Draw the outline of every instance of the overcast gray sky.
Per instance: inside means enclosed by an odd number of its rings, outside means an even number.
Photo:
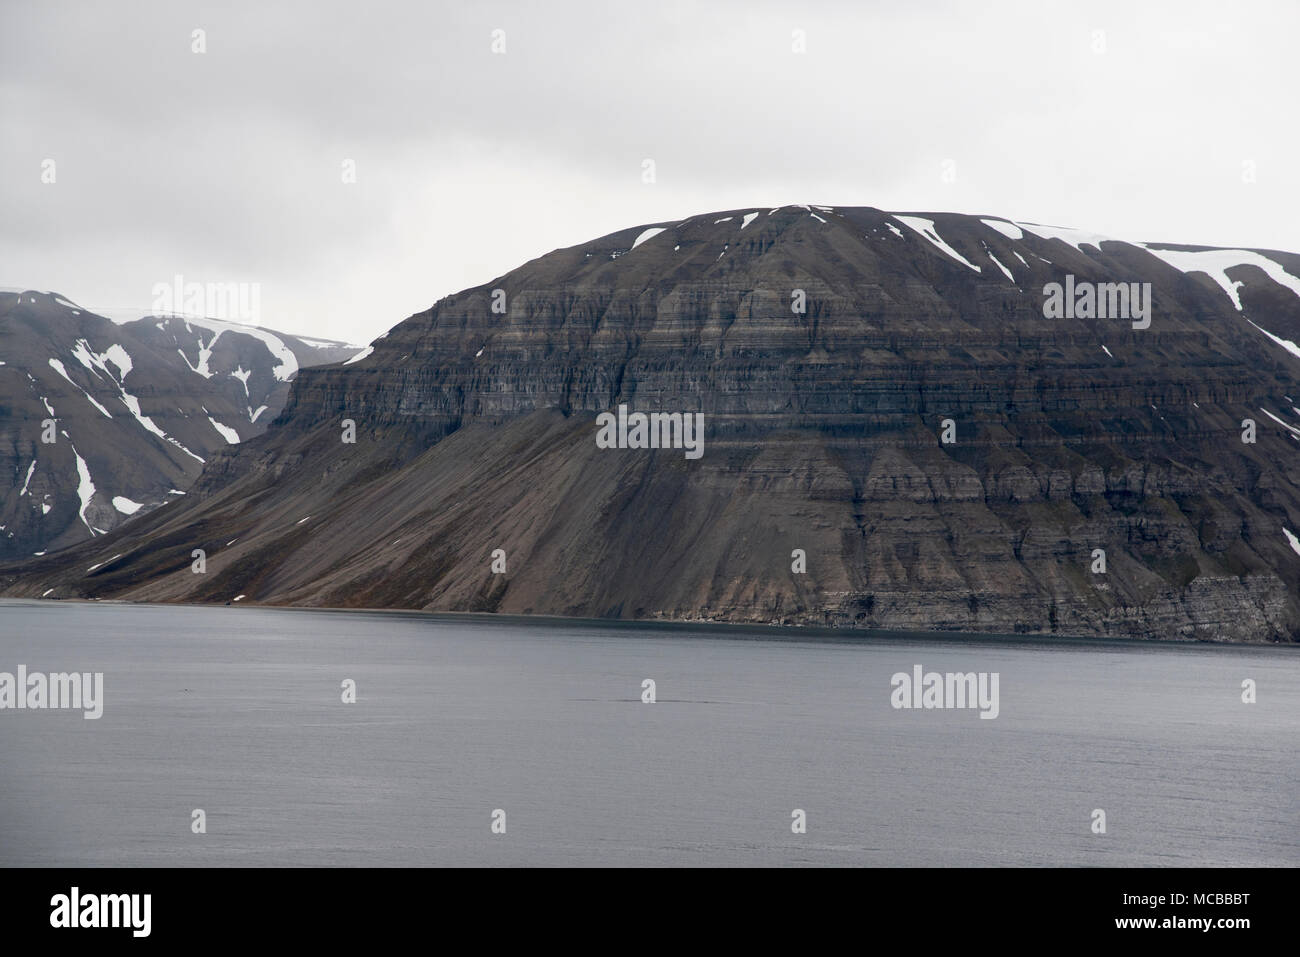
[[[1297,2],[794,2],[694,3],[208,2],[127,3],[0,0],[0,285],[56,290],[90,307],[150,307],[153,285],[182,274],[187,281],[261,283],[261,323],[287,331],[364,343],[448,293],[489,280],[530,258],[625,227],[727,208],[803,203],[982,213],[1089,229],[1126,239],[1300,250]],[[191,52],[195,29],[205,30],[206,53]],[[641,181],[646,158],[655,162],[656,183]],[[347,159],[356,163],[356,183],[341,182]],[[504,30],[505,53],[493,53],[493,30]],[[47,159],[55,160],[55,183],[41,182]],[[806,53],[794,53],[796,29],[804,33]]]

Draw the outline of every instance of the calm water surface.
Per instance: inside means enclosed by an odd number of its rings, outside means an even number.
[[[0,672],[104,671],[104,717],[88,722],[77,712],[0,710],[0,865],[1299,865],[1300,654],[1298,649],[903,637],[826,640],[791,631],[740,633],[701,629],[457,619],[374,613],[0,601]],[[929,671],[999,672],[1000,716],[982,721],[975,711],[901,711],[890,706],[890,677],[919,663]],[[1258,681],[1258,704],[1240,702],[1244,678]],[[807,811],[807,834],[790,833],[794,808]],[[1106,811],[1108,834],[1089,831],[1094,808]],[[207,834],[190,833],[194,808],[206,810]],[[657,704],[640,702],[645,678],[656,681]],[[357,703],[341,703],[343,679],[356,681]],[[506,810],[506,834],[491,833],[492,812]]]

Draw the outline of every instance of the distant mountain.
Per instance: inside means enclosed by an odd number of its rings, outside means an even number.
[[[221,321],[149,316],[119,325],[53,293],[0,291],[0,559],[48,551],[109,532],[130,517],[184,494],[214,451],[261,434],[282,408],[292,379],[301,367],[337,361],[358,353],[356,346],[300,338]]]
[[[790,206],[726,211],[632,228],[546,255],[405,320],[355,362],[302,371],[276,424],[264,435],[213,453],[192,493],[85,547],[0,569],[0,590],[12,595],[463,610],[621,618],[702,619],[904,629],[1300,641],[1300,256],[1277,251],[1120,242],[1076,230],[953,214]],[[600,448],[597,416],[623,406],[631,412],[703,413],[705,445],[698,459],[673,448]],[[206,573],[191,572],[191,549],[207,551]],[[356,444],[341,441],[343,420],[355,421]]]

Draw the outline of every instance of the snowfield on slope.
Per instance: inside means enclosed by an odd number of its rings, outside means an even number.
[[[970,262],[948,244],[938,235],[933,221],[921,217],[892,214],[895,218],[915,231],[951,258],[978,273],[982,272],[981,267],[977,266]]]

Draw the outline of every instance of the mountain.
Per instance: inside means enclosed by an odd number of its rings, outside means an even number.
[[[257,328],[216,321],[152,316],[119,325],[56,294],[30,291],[0,293],[0,558],[26,557],[102,535],[135,515],[184,494],[214,451],[261,434],[283,406],[291,380],[300,367],[337,361],[358,351],[341,343],[306,340]]]
[[[728,211],[628,229],[538,258],[491,282],[448,297],[397,325],[356,362],[302,370],[268,433],[213,453],[191,493],[86,546],[0,569],[0,591],[12,595],[456,610],[624,618],[698,619],[882,628],[1273,641],[1300,641],[1300,255],[1284,252],[1121,242],[1081,231],[966,215],[789,205]],[[629,412],[703,413],[703,451],[598,447],[598,415],[625,405]],[[192,571],[192,549],[206,551],[205,572]],[[355,423],[355,444],[343,442],[345,419]],[[1136,283],[1122,304],[1116,283]]]

